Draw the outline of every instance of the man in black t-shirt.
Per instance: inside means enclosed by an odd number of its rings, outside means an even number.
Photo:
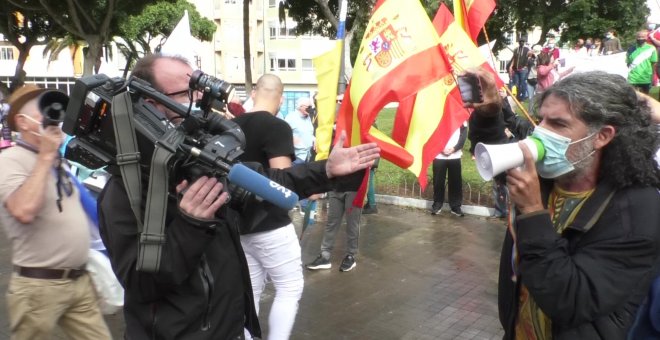
[[[266,278],[270,277],[276,290],[269,318],[269,338],[285,339],[289,338],[295,319],[304,284],[301,263],[301,250],[295,230],[287,211],[264,201],[250,214],[245,214],[246,222],[241,234],[241,243],[248,262],[254,297],[255,307],[258,313],[260,296],[264,289]],[[245,152],[240,159],[245,162],[258,162],[265,168],[289,168],[295,158],[291,127],[284,121],[276,116],[282,101],[283,86],[279,77],[267,73],[259,79],[251,95],[255,105],[251,111],[233,119],[244,131],[246,138]],[[250,338],[246,331],[246,338]]]

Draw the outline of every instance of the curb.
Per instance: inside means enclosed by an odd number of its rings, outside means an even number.
[[[394,196],[376,194],[376,202],[379,203],[408,207],[426,210],[430,210],[433,202],[428,200]],[[462,205],[461,208],[465,214],[468,214],[483,217],[490,217],[494,212],[494,208],[489,208],[482,206],[466,205]],[[449,206],[446,202],[443,206],[443,210],[450,210]]]

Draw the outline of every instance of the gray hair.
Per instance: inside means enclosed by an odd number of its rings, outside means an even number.
[[[297,99],[296,104],[296,108],[299,108],[304,105],[310,106],[311,105],[311,101],[309,97],[301,97]]]
[[[536,102],[537,110],[550,95],[566,100],[572,113],[587,125],[590,131],[595,131],[606,125],[614,126],[616,132],[612,141],[604,148],[599,171],[599,179],[606,179],[618,188],[634,186],[651,186],[660,187],[660,172],[653,157],[659,146],[657,127],[651,123],[651,110],[644,99],[640,99],[632,86],[621,76],[596,71],[575,74],[561,80],[544,92]]]

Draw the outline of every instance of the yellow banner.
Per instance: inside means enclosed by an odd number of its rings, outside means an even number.
[[[323,160],[328,158],[329,153],[332,140],[333,126],[335,122],[336,102],[338,83],[342,52],[343,40],[337,40],[333,49],[313,59],[313,64],[315,69],[318,86],[318,93],[316,97],[317,113],[318,126],[316,130],[316,142],[317,152],[315,160]]]

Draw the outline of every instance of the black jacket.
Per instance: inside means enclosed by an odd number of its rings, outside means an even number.
[[[657,274],[660,245],[660,195],[656,188],[628,188],[614,192],[607,183],[599,183],[595,191],[587,200],[572,224],[560,235],[556,233],[547,211],[518,216],[514,227],[517,234],[517,248],[520,255],[518,282],[512,281],[512,235],[507,231],[501,255],[498,298],[500,320],[505,331],[504,339],[515,339],[514,327],[518,310],[519,282],[524,283],[534,300],[552,321],[552,335],[554,340],[573,339],[625,339],[640,304],[646,295],[651,282]],[[545,207],[552,184],[550,180],[541,183]],[[606,199],[613,191],[613,195],[605,207]],[[590,222],[601,211],[600,217]]]
[[[214,233],[205,228],[195,227],[195,221],[180,214],[175,200],[170,200],[167,213],[166,242],[163,247],[160,271],[155,274],[136,271],[139,234],[121,177],[113,176],[107,184],[99,198],[99,219],[101,235],[109,253],[113,269],[125,289],[124,315],[127,339],[242,339],[244,326],[255,336],[261,336],[254,304],[247,264],[239,241],[238,227],[243,221],[237,212],[223,207],[221,222]],[[325,174],[325,162],[314,162],[304,166],[295,166],[285,170],[268,169],[268,177],[301,195],[307,195],[328,190],[331,182]]]

